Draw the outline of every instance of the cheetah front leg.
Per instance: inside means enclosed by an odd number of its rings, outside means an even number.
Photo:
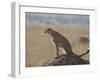
[[[57,43],[56,45],[56,52],[58,58],[59,56],[59,48]]]

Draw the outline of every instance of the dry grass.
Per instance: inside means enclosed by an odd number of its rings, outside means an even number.
[[[49,35],[45,35],[44,32],[44,30],[48,27],[43,27],[35,26],[33,27],[27,27],[26,30],[26,67],[40,66],[44,64],[43,63],[47,62],[49,60],[54,59],[52,58],[56,57],[56,51],[55,46],[51,43],[50,38],[50,36]],[[84,36],[89,37],[89,30],[85,28],[79,27],[74,28],[72,27],[66,27],[68,28],[60,27],[57,27],[53,28],[53,29],[59,32],[67,38],[70,42],[72,46],[73,50],[74,53],[78,54],[78,55],[83,53],[86,52],[86,51],[89,46],[89,44],[87,44],[79,43],[79,40],[80,36]],[[89,60],[89,55],[86,55],[82,57],[85,58],[83,59]]]

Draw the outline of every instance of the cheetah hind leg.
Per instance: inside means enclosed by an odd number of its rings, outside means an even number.
[[[67,55],[74,56],[75,55],[71,49],[64,48],[64,50],[65,50]]]

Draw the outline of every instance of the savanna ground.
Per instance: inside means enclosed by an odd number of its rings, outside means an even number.
[[[34,27],[29,26],[27,27],[26,28],[26,67],[30,67],[41,66],[46,62],[50,60],[51,60],[56,57],[56,49],[54,45],[52,43],[49,35],[45,34],[44,33],[45,29],[47,29],[47,27],[33,26]],[[68,39],[72,46],[73,50],[73,52],[77,54],[78,55],[83,54],[89,47],[89,42],[87,43],[83,43],[79,42],[81,36],[86,37],[89,39],[89,30],[88,28],[80,27],[51,27],[51,28],[60,33]],[[88,60],[89,60],[89,54],[85,55],[81,58]],[[60,51],[60,53],[64,53],[62,52]]]

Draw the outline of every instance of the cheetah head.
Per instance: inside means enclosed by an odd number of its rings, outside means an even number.
[[[53,30],[51,28],[47,28],[44,32],[45,33],[51,34]]]

